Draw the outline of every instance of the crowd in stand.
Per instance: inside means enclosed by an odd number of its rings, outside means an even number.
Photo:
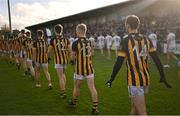
[[[144,34],[148,35],[153,31],[158,31],[158,39],[162,41],[165,40],[167,34],[167,30],[170,29],[174,29],[178,40],[179,36],[180,20],[179,22],[180,17],[177,15],[168,15],[163,17],[152,16],[140,17],[141,21],[140,32]],[[120,20],[122,19],[118,20],[110,20],[103,23],[93,24],[87,24],[88,28],[88,36],[93,35],[97,41],[97,37],[101,34],[103,34],[103,35],[116,33],[117,34],[122,38],[126,33],[124,22],[124,20]],[[73,25],[72,25],[65,28],[66,32],[65,34],[66,36],[73,35],[75,36],[74,30],[71,29],[75,26]]]

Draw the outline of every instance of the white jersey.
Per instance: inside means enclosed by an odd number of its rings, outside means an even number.
[[[46,39],[48,40],[48,45],[50,45],[51,38]]]
[[[105,40],[104,36],[100,35],[102,36],[100,36],[96,39],[98,39],[98,44],[100,48],[104,47]]]
[[[152,43],[154,48],[157,49],[157,35],[155,33],[151,33],[148,37],[151,41]]]
[[[174,47],[175,49],[176,45],[176,37],[174,33],[169,33],[167,37],[167,41],[169,42],[169,48],[173,48]]]
[[[113,42],[112,36],[108,35],[105,37],[106,41],[107,47],[110,47],[112,44],[112,40]]]
[[[121,37],[117,35],[116,34],[113,38],[114,43],[116,47],[119,47],[120,46],[121,38]]]
[[[95,39],[92,37],[89,38],[90,41],[92,46],[95,46]]]

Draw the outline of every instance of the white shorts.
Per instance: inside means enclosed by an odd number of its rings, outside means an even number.
[[[23,57],[23,53],[24,52],[20,51],[19,56],[21,59]]]
[[[32,62],[32,59],[27,58],[27,62]]]
[[[74,80],[84,80],[84,78],[90,79],[88,78],[94,78],[94,74],[91,74],[86,76],[82,75],[74,74]]]
[[[134,97],[140,96],[148,93],[149,87],[150,86],[139,86],[141,87],[133,86],[128,86],[129,97],[133,98]]]
[[[103,44],[99,44],[99,49],[103,49],[104,47],[104,45]]]
[[[111,47],[111,45],[107,45],[107,49],[110,49]]]
[[[117,50],[121,47],[118,45],[116,45],[115,48]]]
[[[167,49],[167,53],[174,53],[176,49],[176,47],[170,47]]]
[[[68,66],[65,64],[55,64],[55,69],[60,68],[64,69]]]
[[[35,66],[37,68],[44,67],[48,67],[48,63],[44,63],[40,64],[41,63],[36,63]]]
[[[24,51],[20,51],[19,55],[21,55],[18,57],[22,58],[26,58],[26,52]]]

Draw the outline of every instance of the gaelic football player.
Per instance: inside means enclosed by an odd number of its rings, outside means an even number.
[[[108,55],[107,59],[110,60],[111,58],[111,54],[112,40],[112,36],[109,34],[107,34],[105,38],[106,42],[107,52],[108,50]]]
[[[117,57],[119,55],[117,54],[120,47],[121,37],[119,36],[115,33],[113,35],[113,40],[115,47],[115,53]]]
[[[19,58],[20,62],[20,66],[21,64],[24,70],[25,70],[24,75],[27,75],[27,68],[26,63],[25,52],[25,48],[23,44],[24,40],[25,42],[26,36],[25,31],[23,28],[18,36],[18,43],[20,44],[18,44],[20,48],[20,54]]]
[[[71,58],[70,56],[71,62],[71,64],[73,64],[75,63],[74,83],[73,95],[73,99],[69,101],[69,105],[73,107],[76,107],[77,103],[77,100],[80,93],[80,88],[82,84],[84,78],[86,78],[87,79],[88,87],[91,93],[92,101],[93,104],[92,109],[92,114],[98,114],[98,108],[97,110],[98,104],[98,95],[95,87],[94,80],[94,71],[92,63],[92,48],[91,43],[87,37],[86,39],[86,34],[87,28],[85,24],[78,24],[76,28],[76,32],[78,39],[72,45]]]
[[[61,24],[57,24],[54,28],[56,36],[55,34],[55,36],[52,40],[51,38],[49,49],[48,47],[48,56],[49,56],[53,48],[54,52],[55,68],[58,76],[60,89],[61,90],[60,93],[60,97],[62,98],[66,98],[66,79],[65,70],[67,66],[68,60],[68,51],[70,47],[70,43],[68,39],[64,37],[63,36],[63,26]]]
[[[97,39],[98,39],[98,46],[100,50],[102,55],[104,55],[103,48],[104,50],[105,43],[105,39],[103,35],[101,34],[100,34]]]
[[[154,61],[160,73],[160,82],[165,84],[168,88],[172,88],[171,87],[167,82],[164,74],[163,67],[159,59],[156,54],[156,51],[153,46],[150,40],[145,37],[145,36],[138,33],[138,29],[140,24],[140,21],[138,17],[134,15],[130,15],[126,17],[125,26],[128,32],[128,35],[122,40],[120,50],[118,54],[117,60],[114,66],[113,71],[111,75],[111,78],[105,83],[110,87],[122,65],[124,60],[126,59],[127,67],[127,75],[128,85],[129,95],[131,99],[131,103],[132,105],[130,114],[133,115],[147,115],[146,110],[145,98],[144,94],[148,92],[148,90],[150,82],[150,78],[148,66],[147,62],[148,58],[147,57],[149,53],[150,55]]]
[[[26,60],[27,68],[27,72],[25,72],[29,75],[31,75],[33,80],[34,80],[35,76],[35,72],[32,64],[32,58],[33,52],[32,54],[33,50],[33,41],[31,37],[31,33],[32,32],[28,31],[26,33],[26,38],[23,43],[25,49],[26,55]]]
[[[9,59],[9,63],[12,64],[13,64],[14,58],[14,48],[13,50],[14,44],[14,40],[12,35],[9,39],[8,45]]]
[[[151,41],[153,45],[153,46],[157,51],[157,40],[158,42],[156,33],[152,33],[154,32],[150,33],[148,37]]]
[[[51,79],[50,74],[48,70],[48,58],[47,56],[48,44],[47,40],[44,38],[44,34],[43,30],[37,30],[37,38],[33,44],[33,63],[35,66],[34,65],[35,69],[35,75],[36,83],[36,87],[41,87],[41,84],[39,79],[40,75],[40,68],[42,68],[45,74],[46,78],[48,81],[48,86],[50,90],[52,87]]]
[[[91,43],[92,47],[92,55],[94,56],[95,43],[95,39],[92,34],[91,34],[89,39]]]
[[[176,35],[170,30],[168,30],[167,41],[167,64],[163,66],[165,67],[168,68],[170,67],[169,63],[172,57],[174,59],[178,62],[178,65],[180,65],[180,62],[178,58],[175,54],[174,51],[175,53],[176,47]]]

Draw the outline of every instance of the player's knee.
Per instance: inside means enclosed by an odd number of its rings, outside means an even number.
[[[80,90],[81,84],[80,82],[76,82],[74,86],[74,88],[78,90],[79,88]]]

